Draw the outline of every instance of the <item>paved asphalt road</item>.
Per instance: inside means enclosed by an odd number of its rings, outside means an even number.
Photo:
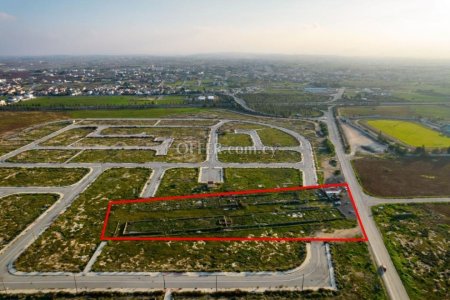
[[[328,122],[330,138],[335,146],[337,156],[341,164],[341,168],[346,180],[350,187],[369,240],[369,244],[378,266],[383,265],[387,266],[387,271],[382,274],[382,278],[386,287],[388,293],[391,299],[409,299],[408,295],[398,274],[393,264],[389,254],[384,244],[382,236],[377,227],[370,210],[369,200],[363,192],[357,180],[351,165],[349,157],[345,154],[339,135],[335,119],[332,113],[332,108],[330,108],[326,114]]]

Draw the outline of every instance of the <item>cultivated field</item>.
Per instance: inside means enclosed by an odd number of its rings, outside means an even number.
[[[400,158],[394,159],[372,158],[363,158],[354,160],[353,163],[354,168],[365,191],[375,196],[388,197],[406,197],[449,196],[450,192],[450,158],[443,157],[439,158],[429,158]]]
[[[449,258],[448,254],[449,244],[448,235],[450,228],[450,204],[411,204],[403,205],[398,204],[378,206],[373,208],[375,219],[384,237],[384,241],[389,253],[411,299],[446,299],[449,295],[448,274]]]
[[[46,210],[59,198],[59,195],[53,194],[15,194],[0,198],[0,219],[2,220],[0,223],[0,250]]]
[[[450,146],[450,137],[444,136],[439,132],[428,128],[413,122],[393,120],[368,120],[367,123],[370,127],[374,128],[375,132],[381,132],[386,135],[401,142],[414,147],[419,147],[424,146],[427,148],[442,148]]]

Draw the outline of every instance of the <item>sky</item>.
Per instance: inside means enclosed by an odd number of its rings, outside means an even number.
[[[124,55],[133,54],[156,55],[184,55],[208,53],[235,53],[315,55],[322,55],[450,59],[450,0],[444,0],[158,0],[0,0],[0,55],[52,55],[59,54],[76,55],[115,54]]]

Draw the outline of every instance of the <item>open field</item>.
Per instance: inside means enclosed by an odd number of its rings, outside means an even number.
[[[34,186],[66,186],[71,185],[79,181],[88,173],[88,169],[80,168],[0,168],[0,186],[15,186],[19,187]]]
[[[27,128],[23,130],[12,138],[12,139],[17,140],[21,140],[30,142],[44,137],[70,124],[70,122],[66,121],[60,121],[62,122],[57,122],[45,125],[39,125],[29,128]]]
[[[177,120],[171,119],[173,120],[162,119],[158,124],[158,126],[168,126],[166,125],[173,126],[211,126],[216,124],[218,120]]]
[[[16,262],[16,269],[26,271],[79,271],[83,269],[99,242],[99,234],[101,230],[108,200],[138,197],[144,185],[151,173],[149,169],[140,168],[136,169],[115,168],[107,170],[75,200],[71,206],[61,215],[55,221],[19,258]]]
[[[221,146],[242,146],[240,147],[247,146],[253,146],[253,143],[251,137],[247,134],[233,133],[224,132],[218,135],[218,141]]]
[[[18,106],[48,107],[66,107],[89,106],[116,106],[125,105],[127,106],[151,104],[182,104],[184,101],[184,96],[164,96],[159,99],[159,97],[154,97],[140,98],[136,96],[61,96],[55,97],[41,97],[16,104]]]
[[[76,128],[68,130],[64,132],[49,140],[41,144],[44,146],[68,146],[73,143],[83,138],[87,135],[95,131],[95,127],[84,127],[82,128]]]
[[[9,139],[10,140],[0,140],[0,156],[6,154],[23,146],[29,143],[26,141],[17,140],[13,140]]]
[[[271,168],[272,169],[260,168],[228,168],[224,169],[224,183],[213,187],[208,187],[206,184],[198,183],[199,169],[177,168],[167,170],[164,175],[156,195],[161,196],[186,195],[204,192],[225,191],[231,191],[277,187],[297,186],[302,185],[302,176],[301,172],[295,169]]]
[[[448,252],[449,246],[448,235],[450,228],[450,204],[433,204],[401,204],[377,206],[372,209],[376,221],[380,230],[383,234],[385,244],[396,268],[411,299],[445,299],[449,296],[448,273],[449,259]]]
[[[305,243],[289,243],[283,242],[267,243],[245,242],[179,242],[175,243],[165,242],[143,242],[117,241],[111,242],[104,248],[93,268],[94,271],[162,271],[166,272],[175,271],[233,271],[237,272],[250,271],[288,270],[300,265],[305,258]]]
[[[345,300],[352,299],[356,300],[363,299],[388,299],[386,295],[380,278],[370,256],[367,243],[332,243],[330,245],[338,290],[338,295],[331,299],[340,299]]]
[[[295,151],[285,150],[277,150],[271,149],[264,151],[248,149],[247,150],[224,150],[218,153],[218,158],[221,162],[230,163],[251,163],[255,162],[264,163],[289,162],[299,162],[302,160],[301,153]]]
[[[153,137],[122,137],[124,138],[118,137],[87,137],[74,143],[73,146],[81,146],[85,147],[94,146],[108,146],[112,147],[129,146],[139,146],[146,147],[155,146],[161,144],[160,142],[156,142]]]
[[[31,223],[53,204],[59,197],[59,195],[53,194],[15,194],[0,198],[0,207],[1,205],[0,216],[1,221],[0,224],[0,250],[13,239]]]
[[[301,237],[319,235],[324,232],[330,233],[338,229],[351,229],[358,225],[353,218],[347,219],[325,194],[314,189],[291,192],[281,192],[277,193],[200,198],[189,200],[154,201],[130,204],[117,204],[112,206],[106,229],[106,236],[110,237],[115,236],[123,237],[138,236],[158,237],[163,236],[200,236],[211,237],[220,236],[243,237],[253,236],[260,237],[268,236],[275,237]],[[348,199],[346,195],[342,195],[342,199]],[[357,230],[355,236],[362,234]]]
[[[72,111],[68,113],[71,118],[83,119],[84,118],[150,118],[169,117],[186,116],[194,115],[198,113],[208,113],[209,109],[195,108],[173,108],[169,109],[163,108],[153,108],[149,109],[137,109],[103,110],[82,110]]]
[[[428,148],[439,148],[450,147],[450,137],[445,136],[436,131],[423,126],[417,123],[405,121],[393,120],[367,120],[367,124],[377,132],[381,131],[384,134],[397,140],[401,141],[401,142],[414,147],[419,147],[424,146]]]
[[[240,122],[230,122],[223,125],[219,130],[219,137],[226,135],[235,134],[235,130],[256,130],[260,138],[263,145],[268,146],[276,146],[283,147],[298,146],[299,144],[295,138],[288,134],[277,129],[268,127],[263,125],[255,124]],[[236,145],[239,146],[247,146],[245,145]],[[229,146],[234,146],[233,144]]]
[[[7,160],[8,162],[25,163],[62,163],[66,161],[73,156],[79,152],[79,150],[29,150],[20,153],[17,155]]]
[[[446,157],[437,158],[425,157],[423,158],[401,158],[393,159],[371,158],[365,158],[357,159],[352,162],[358,177],[365,191],[375,196],[388,197],[413,197],[417,196],[421,197],[432,196],[450,196],[450,158]]]
[[[251,108],[257,111],[284,117],[289,117],[298,114],[308,117],[315,117],[323,115],[317,108],[303,106],[306,103],[318,103],[323,102],[329,99],[329,97],[296,91],[272,90],[273,91],[251,94],[241,94],[237,96],[241,98],[247,103],[247,105]]]
[[[446,122],[450,121],[450,106],[436,105],[402,105],[400,106],[358,106],[340,107],[338,110],[340,115],[347,117],[358,117],[377,116],[389,118],[390,117],[412,117],[419,118],[424,117],[436,121],[441,121]]]
[[[0,117],[2,121],[0,124],[0,135],[13,131],[28,127],[45,122],[48,122],[63,119],[67,119],[68,115],[64,113],[42,112],[18,112],[0,111]]]

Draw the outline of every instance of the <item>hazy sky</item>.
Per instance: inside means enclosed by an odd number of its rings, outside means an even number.
[[[162,55],[230,52],[297,54],[362,56],[387,56],[433,58],[450,58],[450,0],[253,0],[31,0],[0,0],[0,55],[85,54],[153,54]]]

